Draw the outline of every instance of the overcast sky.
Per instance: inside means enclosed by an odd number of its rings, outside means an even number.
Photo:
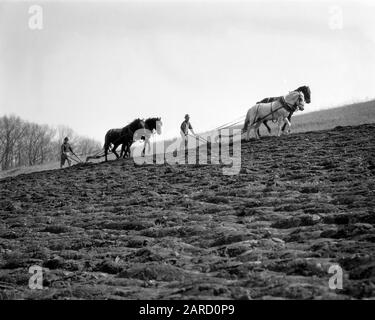
[[[27,120],[54,125],[63,124],[70,126],[79,134],[102,140],[107,129],[122,126],[137,117],[161,116],[164,124],[163,139],[179,135],[179,127],[185,113],[189,113],[195,131],[205,131],[243,115],[257,101],[267,96],[280,95],[305,84],[311,86],[313,102],[304,110],[311,111],[375,97],[375,6],[370,2],[315,2],[253,1],[242,2],[186,1],[162,2],[154,1],[78,2],[38,1],[43,9],[43,30],[30,30],[28,23],[30,6],[35,2],[5,2],[0,0],[0,115],[13,113]]]

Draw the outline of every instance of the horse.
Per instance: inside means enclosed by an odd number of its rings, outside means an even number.
[[[309,87],[310,86],[301,86],[294,90],[293,91],[301,92],[303,93],[305,98],[305,102],[308,104],[310,104],[311,100],[311,91]],[[277,100],[281,98],[281,96],[277,97],[271,97],[265,98],[260,101],[257,102],[257,104],[262,103],[269,103]],[[266,127],[269,133],[271,133],[271,129],[267,123],[268,120],[264,120],[263,123]],[[291,122],[291,118],[293,114],[293,112],[291,112],[288,116],[288,121]],[[285,122],[281,130],[284,132],[287,124]],[[260,136],[259,132],[259,128],[258,131],[258,136]]]
[[[142,140],[143,141],[145,140],[145,136],[143,135],[141,135],[140,139],[134,136],[132,140],[129,141],[126,145],[124,144],[122,145],[121,154],[120,152],[120,157],[124,158],[132,156],[131,155],[131,147],[134,142],[138,140]]]
[[[149,140],[152,134],[156,133],[160,135],[162,132],[162,126],[163,124],[160,117],[152,117],[154,118],[149,118],[144,121],[145,125],[144,124],[144,129],[146,129],[143,134],[144,135],[138,135],[134,136],[132,140],[126,145],[123,144],[124,152],[123,157],[125,158],[126,154],[130,156],[130,149],[133,142],[138,140],[142,140],[144,141],[144,145],[142,153],[142,156],[146,155],[145,154],[145,149],[147,144],[148,146],[148,150],[150,150],[150,144]],[[123,151],[122,149],[121,154]]]
[[[282,123],[284,122],[290,127],[291,125],[288,119],[288,115],[296,111],[297,109],[302,111],[304,108],[305,100],[303,92],[292,91],[285,96],[283,96],[277,100],[269,103],[258,103],[249,109],[246,115],[245,121],[244,123],[243,132],[247,131],[246,141],[250,139],[250,130],[254,128],[255,136],[259,140],[258,129],[263,120],[278,120],[278,136],[280,136]]]
[[[120,152],[120,157],[124,158],[132,156],[131,155],[131,148],[132,144],[138,139],[133,140],[128,142],[126,145],[122,145],[121,154]],[[145,137],[143,136],[141,136],[140,140],[145,140]]]
[[[104,149],[105,161],[107,161],[108,150],[113,143],[111,150],[115,155],[117,159],[121,157],[116,152],[117,147],[122,143],[121,155],[129,143],[133,141],[133,137],[135,132],[140,129],[145,129],[145,121],[138,118],[126,126],[121,129],[111,129],[107,132],[105,136]]]

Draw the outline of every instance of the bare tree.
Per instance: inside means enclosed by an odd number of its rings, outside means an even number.
[[[70,128],[66,126],[59,126],[55,129],[47,125],[41,125],[34,123],[22,121],[19,117],[13,116],[4,116],[0,118],[0,159],[1,169],[4,170],[14,167],[35,165],[58,160],[60,156],[60,147],[65,137],[68,136],[75,153],[83,155],[90,154],[101,148],[101,144],[97,141],[86,137],[80,137]]]
[[[15,164],[14,150],[16,149],[16,145],[18,141],[22,138],[25,133],[25,126],[23,121],[18,117],[12,115],[0,118],[0,128],[1,146],[0,148],[1,152],[0,161],[2,170],[4,170],[14,166]]]
[[[77,153],[79,153],[81,155],[85,155],[92,154],[96,152],[102,148],[101,144],[97,141],[96,140],[85,137],[79,137],[76,142],[76,147]]]
[[[76,138],[77,138],[75,133],[74,132],[70,127],[62,125],[59,125],[57,128],[57,137],[58,141],[62,143],[63,139],[66,137],[68,137],[70,141],[71,144],[75,143]]]
[[[56,131],[48,126],[46,125],[40,125],[33,123],[27,123],[26,126],[26,134],[22,145],[26,154],[25,157],[28,161],[28,165],[42,164],[46,162],[55,159],[54,149],[51,146]]]
[[[42,133],[39,146],[40,152],[39,150],[40,156],[40,163],[51,161],[55,158],[53,146],[53,141],[54,137],[56,134],[56,130],[47,126],[43,126],[41,131]]]

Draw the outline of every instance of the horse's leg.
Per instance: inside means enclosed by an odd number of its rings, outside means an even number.
[[[264,122],[263,120],[263,123],[266,127],[268,131],[269,135],[271,133],[271,129],[268,124],[266,119]]]
[[[278,132],[277,136],[279,137],[281,134],[281,129],[283,121],[283,118],[279,118],[278,121]]]
[[[105,151],[104,149],[105,158],[105,162],[109,161],[108,160],[107,157],[108,151],[108,147],[106,144],[104,147]]]
[[[124,157],[129,157],[130,159],[130,145],[129,143],[126,147],[126,151],[125,152]]]
[[[144,143],[144,147],[142,153],[143,158],[145,155],[146,144],[147,146],[148,144],[148,151],[149,153],[151,149],[149,139],[148,137],[145,137]]]
[[[121,145],[120,158],[125,158],[125,150],[126,144],[124,143]]]
[[[123,158],[125,159],[126,157],[130,157],[130,143],[127,143],[124,147],[124,153]]]
[[[129,142],[129,143],[127,147],[127,154],[130,159],[131,155],[131,147],[133,143],[133,141]]]
[[[119,159],[119,156],[117,152],[116,151],[116,150],[119,145],[118,144],[114,144],[114,145],[111,151],[115,154],[116,158]]]
[[[252,129],[250,125],[249,125],[247,129],[246,140],[249,141],[250,139],[250,133],[251,129]]]
[[[286,128],[284,127],[288,126],[287,133],[288,135],[290,132],[290,130],[291,124],[288,118],[285,118],[284,120],[284,124],[283,128]]]
[[[288,116],[287,118],[289,123],[289,127],[288,130],[290,134],[291,126],[291,118],[293,114],[293,112],[291,112]]]
[[[287,119],[289,123],[289,128],[287,129],[290,129],[291,117],[293,113],[294,112],[290,112],[287,118]],[[285,131],[287,124],[286,122],[285,122],[282,128],[282,131]]]
[[[259,132],[259,128],[261,124],[259,121],[256,125],[255,123],[254,130],[254,131],[256,139],[259,139],[260,137]]]
[[[257,132],[259,127],[258,124],[260,122],[256,122],[251,125],[249,125],[248,136],[248,140],[250,140],[250,131],[253,130],[254,132],[255,138],[258,139],[258,137]]]
[[[146,141],[146,140],[145,138],[144,145],[141,155],[143,158],[145,155]]]
[[[253,128],[254,128],[252,122],[253,122],[252,117],[252,110],[251,108],[248,112],[247,117],[248,124],[247,125],[247,141],[250,141],[250,133]]]
[[[131,155],[131,147],[133,143],[132,140],[127,146],[127,155],[130,159]]]

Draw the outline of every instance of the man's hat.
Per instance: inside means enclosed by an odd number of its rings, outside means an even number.
[[[186,113],[185,118],[189,118],[189,114],[187,114]]]
[[[66,138],[65,136],[64,141],[68,141],[69,140],[67,136]]]

